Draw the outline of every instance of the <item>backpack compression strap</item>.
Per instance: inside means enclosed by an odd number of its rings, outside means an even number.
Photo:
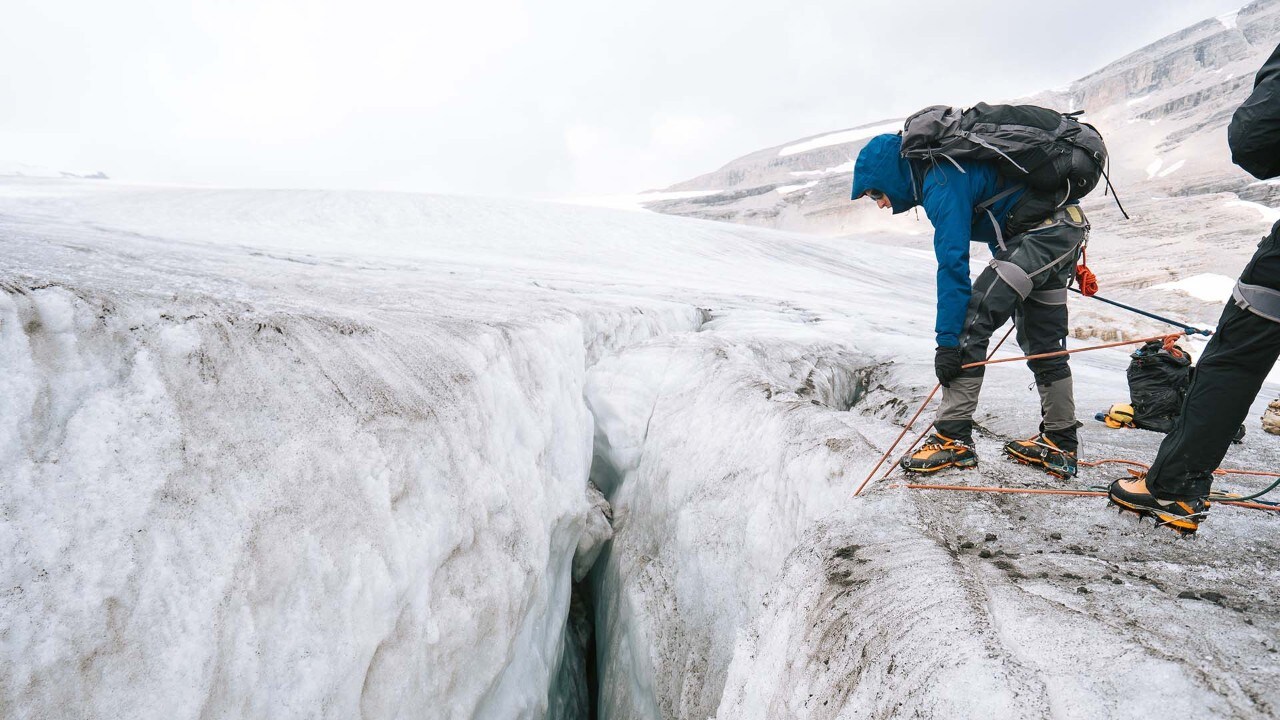
[[[986,213],[992,224],[995,234],[997,244],[1002,251],[1007,250],[1004,240],[1002,231],[998,222],[990,209],[991,206],[1008,196],[1026,187],[1020,183],[1015,183],[997,194],[977,205],[974,209],[975,214],[980,210]]]

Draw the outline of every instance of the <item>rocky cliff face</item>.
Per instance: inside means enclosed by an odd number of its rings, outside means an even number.
[[[1224,133],[1233,111],[1250,92],[1254,73],[1280,39],[1280,0],[1257,0],[1233,15],[1203,21],[1132,53],[1058,91],[1050,91],[1020,100],[1065,110],[1086,109],[1088,120],[1104,131],[1112,156],[1114,182],[1139,207],[1149,196],[1185,196],[1230,192],[1245,200],[1268,203],[1280,197],[1280,185],[1258,183],[1231,164]],[[898,128],[900,118],[805,139],[745,155],[717,170],[673,186],[669,190],[716,190],[700,197],[650,203],[647,207],[658,212],[839,236],[875,226],[865,209],[847,201],[853,159],[869,137]]]

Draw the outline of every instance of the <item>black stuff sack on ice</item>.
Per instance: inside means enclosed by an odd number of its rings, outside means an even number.
[[[1133,413],[1133,425],[1139,428],[1162,433],[1170,432],[1179,416],[1194,373],[1191,356],[1183,347],[1158,341],[1148,342],[1131,354],[1131,361],[1127,371],[1127,376]],[[1233,441],[1239,444],[1244,436],[1244,427],[1240,426]]]
[[[1176,345],[1166,345],[1159,340],[1146,343],[1131,354],[1131,361],[1127,371],[1127,377],[1134,414],[1132,423],[1139,428],[1164,433],[1170,432],[1179,414],[1191,381],[1192,367],[1191,357],[1184,349]]]

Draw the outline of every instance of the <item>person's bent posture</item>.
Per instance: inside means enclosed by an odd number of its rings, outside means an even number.
[[[978,464],[973,441],[973,419],[984,375],[984,367],[962,368],[985,359],[992,333],[1014,316],[1019,344],[1027,356],[1064,350],[1068,328],[1067,295],[1079,253],[1087,238],[1089,225],[1077,204],[1068,204],[1010,228],[1009,217],[1021,209],[1026,217],[1023,187],[1002,177],[993,163],[972,161],[915,163],[901,157],[901,135],[885,134],[875,137],[861,150],[855,165],[852,198],[868,197],[897,214],[920,204],[934,227],[934,247],[937,260],[937,287],[935,372],[944,389],[942,403],[931,434],[920,448],[902,460],[904,470],[924,474],[951,467],[970,468]],[[1039,390],[1042,419],[1038,433],[1029,439],[1007,443],[1004,451],[1014,459],[1040,467],[1059,478],[1076,475],[1077,430],[1071,373],[1066,355],[1028,361]],[[970,242],[986,242],[994,256],[987,267],[971,284],[969,272]]]
[[[1186,534],[1194,533],[1208,510],[1213,471],[1220,465],[1232,440],[1268,374],[1280,355],[1280,222],[1275,223],[1243,271],[1196,370],[1180,415],[1161,445],[1154,463],[1144,477],[1118,480],[1111,485],[1108,498],[1116,505]],[[1234,162],[1261,180],[1280,176],[1280,45],[1257,74],[1254,91],[1234,115],[1227,133]]]

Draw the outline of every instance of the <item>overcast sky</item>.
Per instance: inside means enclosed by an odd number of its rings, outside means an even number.
[[[1241,7],[1243,0],[1076,0],[1050,3],[929,0],[799,2],[795,0],[447,0],[4,0],[0,14],[0,167],[22,161],[61,169],[98,170],[127,181],[230,186],[355,188],[537,197],[634,192],[687,179],[751,151],[810,135],[904,114],[928,103],[966,105],[1058,87],[1174,30]]]

